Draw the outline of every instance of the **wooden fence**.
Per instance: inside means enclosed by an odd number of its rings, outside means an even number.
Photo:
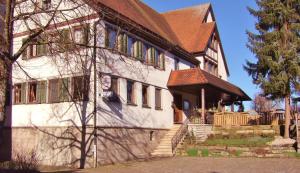
[[[228,112],[223,112],[221,113],[216,113],[214,114],[213,123],[214,126],[236,126],[255,125],[276,125],[281,124],[279,123],[283,121],[282,119],[284,117],[280,114],[272,113],[264,115],[251,115],[248,113]]]

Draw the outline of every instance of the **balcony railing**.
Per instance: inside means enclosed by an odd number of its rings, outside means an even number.
[[[212,124],[215,126],[235,126],[256,125],[277,125],[282,124],[284,120],[283,117],[284,117],[282,113],[280,113],[276,112],[262,115],[251,115],[247,112],[222,112],[206,111],[205,116],[205,118],[201,117],[201,111],[194,111],[190,114],[189,119],[190,123],[195,124]]]

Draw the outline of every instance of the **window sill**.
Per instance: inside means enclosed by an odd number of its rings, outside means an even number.
[[[137,107],[137,104],[128,102],[127,105],[129,106],[133,106]]]
[[[156,107],[155,110],[162,111],[163,109],[159,107]]]
[[[142,108],[151,109],[151,107],[147,105],[142,105]]]

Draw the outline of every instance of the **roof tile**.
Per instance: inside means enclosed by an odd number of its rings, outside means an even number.
[[[167,86],[170,87],[174,87],[192,85],[211,85],[215,87],[219,88],[229,93],[231,93],[239,96],[245,99],[246,100],[251,100],[249,96],[243,91],[238,87],[213,75],[209,73],[198,68],[191,68],[193,69],[179,70],[173,71],[171,72]]]

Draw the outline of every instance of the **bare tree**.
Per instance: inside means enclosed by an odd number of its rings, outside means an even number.
[[[265,113],[273,111],[278,108],[279,108],[280,102],[281,101],[275,100],[276,101],[266,98],[268,97],[263,96],[263,95],[259,93],[257,94],[256,94],[252,103],[252,109],[253,109],[260,114],[263,113]]]
[[[22,6],[20,6],[14,5],[14,10],[18,15],[13,16],[12,20],[15,20],[15,25],[25,26],[25,31],[30,31],[28,37],[22,41],[22,46],[17,50],[11,51],[9,56],[4,57],[8,60],[13,59],[10,64],[9,70],[12,67],[26,76],[27,80],[34,81],[42,80],[36,76],[31,74],[29,69],[38,68],[32,64],[20,63],[16,60],[21,56],[26,59],[28,52],[32,46],[38,46],[41,53],[48,58],[44,63],[49,65],[54,68],[55,73],[53,81],[49,81],[49,85],[55,85],[65,92],[54,93],[58,91],[55,91],[48,95],[52,109],[51,116],[48,121],[52,121],[64,124],[66,128],[49,129],[41,127],[33,121],[31,125],[45,136],[46,143],[41,144],[51,146],[52,150],[60,154],[71,150],[72,158],[69,164],[74,165],[79,164],[80,169],[86,167],[87,159],[93,158],[93,142],[107,140],[125,150],[129,153],[129,158],[138,158],[129,145],[125,145],[118,141],[115,136],[104,129],[98,129],[95,118],[97,114],[101,118],[102,113],[111,116],[106,118],[113,120],[110,125],[116,122],[134,126],[136,125],[118,118],[122,116],[120,112],[125,102],[122,98],[118,97],[118,103],[111,103],[107,100],[103,100],[109,109],[103,108],[97,103],[98,91],[107,84],[102,79],[103,74],[113,74],[121,77],[125,71],[135,76],[135,78],[141,81],[145,81],[150,71],[148,66],[142,64],[142,62],[125,58],[124,53],[121,53],[117,38],[112,51],[108,51],[106,46],[104,46],[104,25],[100,20],[107,14],[103,11],[99,10],[97,14],[98,20],[76,20],[74,27],[74,19],[79,19],[87,14],[91,8],[85,8],[87,4],[75,1],[71,1],[71,6],[65,4],[63,0],[61,0],[55,5],[48,9],[40,8],[39,4],[34,4],[33,8],[39,8],[26,16]],[[123,34],[121,28],[125,28],[126,32],[135,33],[132,27],[119,23],[116,31],[118,35]],[[125,137],[133,142],[137,142],[130,131],[122,131],[120,136]],[[73,31],[78,29],[84,32],[83,39],[78,41]],[[117,159],[114,153],[109,153],[108,159],[110,158],[113,164]],[[7,85],[6,90],[10,93],[11,85],[10,80],[7,80]],[[142,147],[147,145],[146,139],[138,141]],[[132,112],[127,112],[134,117],[139,117],[138,113]],[[58,102],[66,102],[63,108],[56,104]],[[141,125],[145,122],[136,119],[136,123]],[[11,98],[5,97],[9,103],[5,106],[10,105]],[[149,153],[151,147],[144,147],[148,150],[144,153]],[[19,76],[13,76],[21,79],[24,75]],[[8,70],[7,74],[11,77],[11,72]],[[66,8],[61,9],[61,6],[66,6]],[[108,145],[104,141],[102,145]],[[18,5],[23,3],[18,1]],[[62,26],[62,22],[66,24]],[[76,85],[73,81],[77,81]]]
[[[0,21],[3,25],[3,29],[4,33],[0,37],[1,48],[0,53],[0,144],[5,140],[1,137],[3,132],[3,127],[6,121],[11,115],[11,92],[12,66],[26,51],[29,45],[35,44],[35,40],[41,37],[42,34],[47,30],[54,27],[59,23],[63,21],[78,17],[75,15],[69,15],[66,19],[66,14],[73,12],[73,13],[83,7],[85,3],[78,1],[55,0],[54,3],[48,4],[43,4],[44,1],[38,0],[2,0],[0,5],[5,6],[5,13],[0,16]],[[18,49],[15,49],[13,41],[14,39],[14,33],[21,33],[29,36],[26,39]]]

